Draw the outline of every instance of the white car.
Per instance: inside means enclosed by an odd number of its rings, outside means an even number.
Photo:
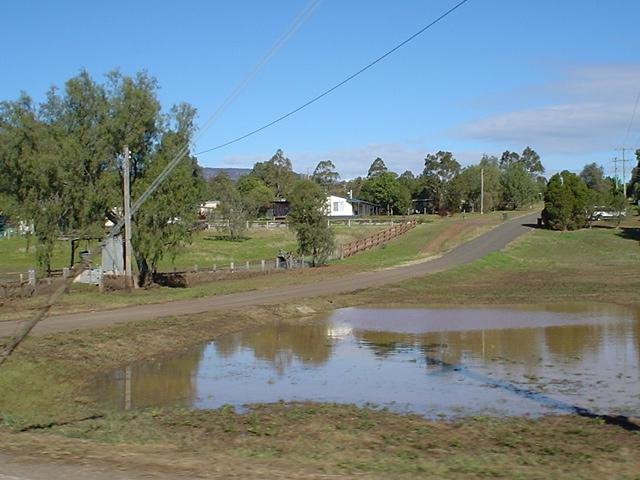
[[[617,211],[609,209],[605,207],[596,207],[591,215],[591,220],[602,220],[617,219],[626,215],[626,211]]]

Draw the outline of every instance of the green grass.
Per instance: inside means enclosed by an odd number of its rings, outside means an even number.
[[[425,223],[420,223],[416,227],[400,237],[391,241],[385,245],[355,255],[339,261],[340,264],[370,269],[387,267],[438,254],[474,237],[486,230],[502,222],[503,212],[490,212],[483,216],[476,214],[467,214],[444,218],[433,215],[417,217]],[[423,248],[454,223],[462,224],[475,222],[482,221],[484,225],[478,225],[467,231],[455,233],[434,251],[425,252]],[[507,214],[513,216],[517,216],[530,211],[518,211]]]
[[[0,280],[5,277],[14,279],[20,273],[26,273],[28,269],[37,268],[35,240],[32,236],[14,236],[9,238],[0,238]],[[70,245],[68,241],[57,241],[53,252],[52,269],[60,269],[69,265]],[[80,247],[84,250],[85,246],[83,241]]]
[[[152,473],[178,469],[196,476],[207,473],[213,464],[219,474],[261,479],[276,471],[284,478],[336,475],[376,478],[456,478],[495,477],[518,478],[636,478],[640,467],[640,436],[595,420],[574,417],[512,418],[469,418],[454,422],[430,422],[416,416],[369,410],[347,405],[293,404],[257,405],[242,415],[230,408],[197,412],[178,408],[140,410],[126,413],[101,410],[83,395],[83,386],[98,371],[192,345],[233,331],[300,314],[292,304],[180,318],[161,319],[97,330],[30,338],[0,371],[0,441],[5,451],[45,455],[71,462],[91,458]],[[304,301],[316,311],[343,306],[394,302],[404,305],[567,302],[610,302],[640,305],[640,280],[636,272],[640,261],[640,221],[636,216],[620,229],[595,229],[572,232],[533,231],[506,248],[464,267],[395,285],[331,298]],[[24,427],[81,418],[97,412],[104,416],[26,434],[14,432]]]
[[[426,216],[427,223],[422,223],[402,236],[383,246],[372,249],[340,261],[334,261],[329,268],[307,269],[302,271],[286,272],[198,284],[186,289],[162,287],[135,290],[131,292],[117,291],[106,294],[96,294],[96,287],[77,284],[72,285],[69,293],[61,297],[53,309],[53,313],[117,308],[131,305],[155,303],[246,291],[318,281],[334,276],[395,265],[440,253],[439,248],[449,248],[501,222],[503,214],[496,212],[484,216],[481,225],[471,223],[479,219],[479,215],[456,216],[451,218],[442,218],[435,216]],[[213,244],[220,246],[221,251],[226,250],[229,259],[239,247],[246,248],[245,257],[232,257],[239,265],[244,261],[237,258],[253,258],[268,242],[272,242],[268,248],[277,248],[277,242],[292,235],[287,229],[282,228],[277,231],[258,231],[256,239],[238,243],[234,242],[206,240],[207,232],[200,236],[192,246],[182,254],[182,258],[194,259],[202,243],[208,248]],[[43,304],[45,295],[5,303],[4,307],[0,306],[0,320],[8,320],[31,315],[31,310]],[[389,227],[385,226],[360,226],[356,227],[336,226],[336,231],[339,242],[346,242],[369,235],[373,231]],[[434,251],[421,252],[425,246],[448,227],[455,224],[468,224],[470,229],[458,233]],[[198,263],[200,268],[209,267],[207,263]],[[254,248],[242,247],[253,242]],[[218,266],[225,266],[225,262],[219,262]]]
[[[295,251],[297,247],[296,238],[294,232],[285,227],[270,229],[254,229],[246,233],[246,238],[237,241],[225,239],[214,231],[207,231],[201,232],[194,236],[193,243],[185,246],[175,259],[165,258],[160,262],[159,270],[166,270],[186,268],[191,268],[195,265],[201,267],[210,267],[215,264],[220,267],[228,266],[231,261],[239,264],[249,261],[270,260],[275,258],[279,250],[290,251]],[[368,236],[385,227],[381,226],[355,226],[350,227],[338,225],[333,227],[336,237],[336,244],[345,243]]]
[[[250,261],[270,260],[275,258],[279,250],[296,251],[296,239],[294,233],[285,227],[267,230],[263,229],[252,229],[246,233],[246,239],[239,241],[224,240],[215,230],[198,232],[194,235],[192,243],[185,245],[173,259],[167,256],[160,261],[159,271],[190,269],[197,265],[201,268],[210,268],[215,264],[220,267],[228,266],[231,261],[238,264]],[[37,267],[35,241],[32,237],[16,237],[0,239],[0,278],[15,279],[19,273],[26,273],[28,269]],[[350,227],[339,225],[333,227],[336,235],[336,243],[341,244],[365,237],[386,227],[379,225],[364,226],[356,225]],[[61,269],[69,265],[70,247],[69,241],[57,241],[53,252],[52,269]],[[95,252],[99,246],[97,240],[88,243],[82,242],[78,245],[80,250],[88,249]],[[101,256],[98,251],[93,258],[94,264],[99,264]],[[80,259],[76,255],[76,261]]]
[[[355,255],[336,262],[346,265],[375,268],[385,267],[416,259],[420,256],[421,249],[446,228],[449,222],[441,220],[420,224],[400,237],[397,238],[384,245]]]
[[[379,298],[390,299],[394,302],[414,304],[455,303],[531,303],[584,301],[629,304],[640,304],[640,278],[637,274],[637,267],[640,263],[640,249],[638,243],[640,236],[640,217],[633,217],[621,229],[611,228],[594,228],[571,232],[558,232],[546,230],[536,230],[518,240],[505,250],[493,253],[468,265],[418,279],[361,293],[370,303]]]

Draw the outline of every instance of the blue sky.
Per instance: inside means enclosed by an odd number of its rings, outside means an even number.
[[[250,167],[255,161],[266,160],[280,147],[293,162],[295,171],[311,172],[319,160],[331,159],[344,179],[365,174],[373,158],[380,155],[392,170],[421,172],[426,153],[450,149],[464,166],[478,161],[483,152],[498,155],[506,149],[520,151],[529,144],[540,153],[548,172],[577,169],[594,160],[613,173],[614,148],[623,144],[640,86],[640,38],[637,34],[640,4],[637,0],[473,0],[377,66],[311,107],[248,140],[199,157],[201,166]],[[183,100],[195,105],[203,123],[305,7],[309,0],[152,2],[20,1],[6,0],[0,6],[5,40],[0,57],[0,99],[14,99],[22,89],[39,100],[51,84],[60,86],[84,67],[96,78],[116,67],[129,74],[145,69],[159,80],[161,101],[166,108]],[[456,0],[396,1],[322,0],[310,17],[195,146],[198,152],[249,131],[292,109],[346,77],[453,6]],[[640,110],[625,143],[640,148]]]

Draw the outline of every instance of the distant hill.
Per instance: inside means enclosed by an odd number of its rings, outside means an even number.
[[[232,181],[236,181],[242,176],[250,173],[252,169],[248,168],[219,168],[205,167],[201,167],[204,179],[207,180],[214,177],[220,173],[224,172],[230,177]]]

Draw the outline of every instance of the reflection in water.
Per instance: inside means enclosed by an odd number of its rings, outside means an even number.
[[[265,402],[310,400],[383,405],[399,411],[413,411],[429,416],[474,414],[539,414],[561,410],[568,404],[602,413],[640,414],[640,318],[637,312],[613,307],[572,306],[531,309],[407,309],[401,310],[343,309],[305,324],[280,323],[227,336],[181,355],[136,364],[98,379],[95,393],[109,404],[122,408],[155,405],[179,404],[202,408]]]
[[[320,322],[307,325],[303,327],[286,323],[277,323],[267,328],[247,331],[226,336],[216,341],[216,350],[219,355],[226,358],[230,358],[244,348],[251,348],[256,358],[271,362],[280,374],[284,373],[286,367],[290,366],[295,359],[307,363],[319,365],[327,361],[331,353],[331,345],[328,340],[329,328],[326,322]]]
[[[97,379],[96,388],[100,398],[117,407],[127,409],[162,404],[190,405],[196,393],[196,374],[205,346],[201,347],[168,359],[155,359],[150,361],[142,362]]]

